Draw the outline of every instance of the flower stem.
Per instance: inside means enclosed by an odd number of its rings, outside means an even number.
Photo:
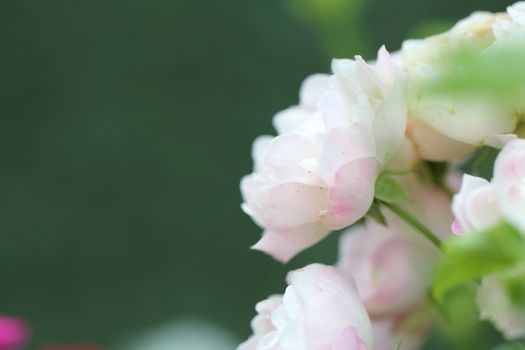
[[[411,226],[433,243],[436,247],[441,248],[441,240],[428,228],[415,217],[407,211],[397,205],[392,203],[382,202],[383,204],[397,215],[408,224]]]

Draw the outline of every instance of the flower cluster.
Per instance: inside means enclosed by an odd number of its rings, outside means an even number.
[[[494,165],[494,177],[490,182],[482,178],[468,175],[464,175],[461,189],[454,197],[452,206],[456,219],[452,226],[453,231],[459,235],[475,233],[492,227],[503,220],[512,224],[521,232],[525,233],[525,140],[517,139],[509,142],[499,154]],[[506,279],[520,279],[525,281],[525,261],[502,275],[493,274],[483,278],[478,298],[478,302],[482,317],[490,320],[510,338],[525,337],[525,313],[510,303],[510,291],[507,291],[504,283]]]
[[[319,350],[363,350],[418,349],[438,316],[429,297],[436,267],[447,253],[446,242],[488,230],[505,221],[525,236],[525,140],[519,139],[524,107],[523,100],[480,97],[473,93],[437,93],[428,87],[456,76],[463,68],[444,63],[454,53],[463,50],[491,60],[511,48],[525,49],[525,1],[509,7],[506,13],[477,12],[459,22],[448,32],[424,39],[404,41],[400,51],[391,54],[382,46],[375,61],[367,62],[360,57],[332,60],[332,75],[318,74],[308,77],[301,86],[299,104],[278,113],[273,120],[277,136],[259,136],[253,146],[254,171],[241,180],[242,210],[264,229],[261,239],[251,248],[267,253],[280,262],[287,262],[303,250],[312,246],[335,230],[347,229],[340,237],[339,260],[335,266],[313,264],[289,273],[285,294],[272,296],[256,305],[257,315],[252,322],[253,336],[239,346],[239,350],[281,350],[296,349]],[[481,316],[490,320],[509,338],[525,337],[525,309],[516,306],[506,283],[510,280],[525,280],[525,264],[514,264],[513,268],[482,276],[477,299]],[[501,149],[494,166],[494,177],[491,181],[465,174],[459,192],[451,179],[459,178],[466,159],[471,163],[483,159],[481,148]]]

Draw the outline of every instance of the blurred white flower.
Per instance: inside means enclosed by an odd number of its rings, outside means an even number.
[[[511,39],[514,37],[522,37],[525,33],[525,2],[518,2],[513,5],[508,7],[506,15],[500,15],[497,19],[493,25],[493,31],[495,36],[498,40],[502,40]]]
[[[508,339],[515,339],[525,337],[525,311],[522,306],[513,304],[511,294],[508,285],[509,279],[514,279],[525,280],[525,266],[521,264],[506,274],[494,274],[483,278],[481,286],[478,293],[477,302],[480,312],[481,318],[491,321]]]
[[[210,322],[196,319],[183,319],[165,324],[139,335],[117,347],[117,349],[128,350],[230,350],[234,349],[238,341],[226,330]]]
[[[408,40],[404,42],[400,54],[400,62],[409,78],[409,120],[408,135],[413,142],[419,155],[426,160],[453,160],[459,158],[472,151],[475,147],[485,145],[500,145],[500,135],[512,133],[516,127],[517,119],[514,107],[495,101],[472,96],[447,94],[442,96],[421,93],[429,82],[453,73],[443,71],[443,60],[452,52],[459,49],[474,49],[480,52],[489,48],[494,44],[496,39],[493,33],[493,26],[500,16],[485,12],[477,12],[460,21],[448,32],[421,40]]]

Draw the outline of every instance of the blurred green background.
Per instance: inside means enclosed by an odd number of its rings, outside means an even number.
[[[0,150],[1,154],[0,189],[0,313],[23,316],[34,326],[33,345],[52,342],[89,342],[108,347],[131,335],[170,320],[188,317],[207,318],[225,327],[241,339],[250,334],[249,323],[257,301],[283,289],[286,271],[314,261],[335,262],[336,234],[284,266],[247,248],[259,238],[260,230],[240,210],[239,178],[251,171],[250,142],[259,134],[272,133],[271,115],[296,102],[300,81],[313,72],[328,72],[330,57],[361,54],[370,59],[382,43],[391,51],[398,50],[402,39],[436,32],[475,10],[503,11],[512,1],[480,0],[287,0],[183,0],[60,0],[40,1],[17,0],[0,3]]]

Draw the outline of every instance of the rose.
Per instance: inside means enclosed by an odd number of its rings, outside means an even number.
[[[403,81],[395,78],[395,67],[386,50],[381,49],[376,65],[369,65],[359,57],[354,60],[334,60],[333,66],[334,76],[315,75],[307,79],[302,86],[300,104],[276,115],[274,122],[279,135],[275,137],[261,137],[256,140],[253,150],[254,172],[241,180],[241,189],[244,200],[243,208],[265,231],[262,238],[252,247],[268,253],[278,260],[286,261],[302,250],[316,243],[333,230],[344,228],[359,220],[368,210],[373,200],[375,180],[380,172],[395,156],[403,138],[406,125],[406,114]]]
[[[457,234],[462,234],[465,232],[471,232],[483,230],[498,223],[501,219],[500,209],[496,201],[496,193],[495,186],[482,178],[465,174],[462,179],[460,191],[454,196],[452,204],[452,209],[456,219],[452,225],[452,231]]]
[[[238,347],[238,350],[326,350],[373,350],[373,342],[371,324],[365,309],[360,300],[351,277],[343,271],[335,267],[317,264],[313,264],[288,274],[288,286],[283,296],[273,296],[264,301],[257,304],[256,308],[258,315],[252,320],[253,336]]]
[[[502,220],[509,222],[525,233],[525,189],[525,139],[515,139],[507,143],[496,159],[494,167],[494,178],[489,182],[481,178],[468,175],[464,175],[460,192],[454,196],[452,208],[456,219],[453,225],[453,232],[458,233],[477,231],[490,228]]]
[[[487,144],[500,147],[505,139],[500,136],[513,132],[516,126],[516,116],[513,108],[497,101],[472,96],[447,94],[443,95],[430,94],[425,89],[429,82],[453,74],[442,63],[454,50],[468,48],[481,53],[491,48],[496,39],[493,34],[492,27],[498,16],[484,12],[478,12],[459,22],[448,32],[422,40],[409,40],[404,42],[400,54],[400,62],[409,79],[409,120],[408,135],[414,143],[417,152],[422,158],[430,160],[453,160],[459,158],[472,151],[475,147]]]
[[[494,166],[494,178],[489,182],[481,178],[464,175],[460,192],[454,196],[452,209],[456,218],[452,229],[457,233],[462,234],[466,232],[474,233],[494,226],[500,221],[505,221],[511,223],[525,235],[525,218],[523,214],[525,210],[525,139],[516,139],[507,143],[496,159]],[[482,318],[490,320],[509,338],[525,336],[525,318],[522,310],[512,302],[512,298],[506,285],[509,279],[523,279],[525,275],[525,268],[521,265],[506,272],[489,275],[483,278],[478,297],[478,305]]]
[[[404,350],[413,350],[420,349],[425,339],[427,333],[435,320],[433,311],[428,304],[420,306],[414,310],[387,318],[372,319],[372,326],[375,343],[375,350],[391,350],[395,349]]]
[[[404,313],[423,303],[426,298],[431,281],[432,271],[439,258],[439,251],[434,245],[384,207],[383,213],[387,222],[386,226],[371,220],[351,228],[342,236],[340,243],[339,265],[354,276],[361,297],[371,317],[390,317]],[[440,189],[422,184],[414,175],[406,175],[402,180],[412,201],[400,204],[443,238],[449,234],[449,224],[452,220],[449,197]]]
[[[254,142],[252,155],[254,160],[254,173],[244,177],[241,182],[241,190],[244,199],[243,210],[253,218],[256,223],[265,228],[262,239],[252,248],[267,252],[279,261],[287,261],[298,252],[322,239],[331,230],[321,223],[327,212],[327,186],[321,177],[319,167],[321,148],[324,138],[325,130],[321,114],[316,107],[322,95],[328,88],[328,77],[324,75],[314,75],[305,80],[301,89],[299,106],[293,107],[277,114],[274,119],[274,124],[279,134],[277,137],[262,136]]]
[[[497,200],[501,212],[505,219],[519,229],[525,234],[525,144],[525,140],[521,139],[517,139],[509,142],[503,149],[497,157],[494,168],[494,177],[493,182],[496,189]]]

